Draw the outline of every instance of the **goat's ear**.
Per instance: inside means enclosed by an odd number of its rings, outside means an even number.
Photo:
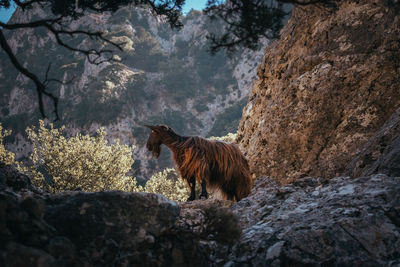
[[[170,129],[167,125],[162,125],[164,124],[160,125],[160,127],[167,131]]]

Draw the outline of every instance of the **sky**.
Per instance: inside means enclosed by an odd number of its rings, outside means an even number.
[[[186,0],[185,6],[183,8],[183,13],[186,14],[192,9],[201,10],[204,8],[207,1],[208,0]],[[0,9],[0,21],[4,23],[7,23],[13,13],[15,9],[15,8],[10,7],[12,8],[6,9]]]

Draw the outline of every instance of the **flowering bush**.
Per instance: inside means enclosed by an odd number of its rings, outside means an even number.
[[[14,164],[15,162],[14,157],[15,159],[15,154],[7,150],[6,149],[3,142],[4,142],[4,138],[10,135],[11,134],[11,130],[4,130],[0,122],[0,162],[2,162],[8,165]]]
[[[57,129],[50,123],[47,129],[41,119],[38,129],[28,127],[26,131],[29,139],[32,143],[33,152],[30,157],[37,171],[28,170],[34,184],[38,187],[56,192],[79,189],[85,191],[121,190],[130,191],[138,191],[135,180],[125,174],[130,170],[133,163],[132,154],[133,147],[125,145],[121,145],[118,140],[113,144],[109,144],[105,138],[106,134],[105,130],[101,127],[97,132],[97,137],[91,137],[87,135],[78,134],[70,138],[65,138],[62,134],[64,127]]]
[[[228,133],[227,135],[220,137],[218,137],[212,136],[208,138],[210,140],[221,141],[229,143],[236,143],[237,133]]]
[[[181,179],[175,169],[171,168],[168,168],[163,171],[155,174],[147,181],[143,192],[152,193],[156,193],[161,194],[173,201],[186,201],[189,195],[188,185]]]

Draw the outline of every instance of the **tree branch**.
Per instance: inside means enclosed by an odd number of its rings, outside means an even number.
[[[317,4],[324,3],[328,3],[333,1],[331,0],[276,0],[283,3],[285,3],[294,4],[303,6]]]
[[[36,90],[38,94],[39,105],[39,109],[41,114],[43,118],[47,118],[44,111],[43,99],[43,95],[48,96],[53,102],[54,112],[56,116],[56,120],[60,119],[57,110],[58,102],[58,98],[51,93],[46,91],[46,86],[41,82],[37,76],[29,71],[19,63],[19,62],[12,51],[5,38],[2,30],[0,28],[0,44],[1,46],[8,56],[16,69],[34,82],[36,86]]]
[[[4,28],[9,30],[13,30],[23,28],[29,28],[44,27],[48,29],[53,35],[55,37],[58,44],[70,50],[75,52],[79,52],[85,55],[90,63],[97,65],[101,64],[105,62],[112,62],[117,61],[113,56],[113,50],[109,49],[100,50],[90,49],[81,49],[73,47],[67,44],[61,39],[61,35],[68,35],[72,37],[79,34],[88,36],[92,39],[95,39],[103,41],[117,48],[118,50],[123,51],[122,47],[125,43],[116,43],[104,37],[102,32],[92,32],[80,30],[68,30],[62,29],[62,17],[59,17],[55,19],[47,19],[34,21],[27,23],[21,23],[7,24],[0,22],[0,26]],[[110,56],[103,60],[99,60],[104,54],[110,54]],[[61,29],[57,29],[54,25],[60,25]]]

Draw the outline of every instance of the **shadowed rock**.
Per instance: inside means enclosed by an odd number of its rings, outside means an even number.
[[[174,203],[159,195],[153,194],[118,192],[114,191],[93,193],[69,192],[50,194],[26,188],[9,187],[8,177],[15,183],[26,177],[0,164],[0,173],[5,179],[0,182],[0,266],[223,266],[356,266],[388,266],[400,263],[400,178],[380,174],[353,179],[346,177],[328,179],[305,177],[289,185],[280,185],[267,177],[257,179],[251,195],[237,203],[212,199],[194,201],[190,203]]]

